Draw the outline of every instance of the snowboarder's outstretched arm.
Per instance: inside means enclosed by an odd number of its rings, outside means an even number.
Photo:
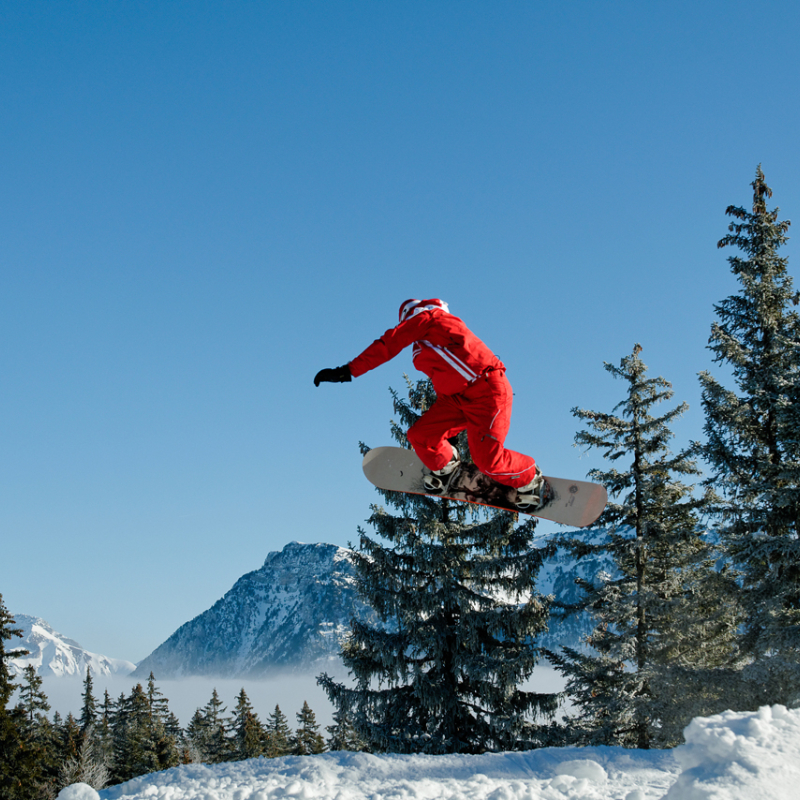
[[[380,365],[393,358],[406,347],[423,337],[435,321],[431,312],[408,319],[385,332],[383,336],[376,340],[362,353],[346,365],[333,369],[322,369],[314,378],[315,387],[322,382],[347,382]]]

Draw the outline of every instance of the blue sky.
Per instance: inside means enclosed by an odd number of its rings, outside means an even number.
[[[362,476],[357,443],[387,444],[392,413],[388,389],[413,371],[408,353],[351,384],[312,386],[317,369],[346,363],[395,322],[398,304],[407,297],[442,297],[505,362],[516,397],[508,445],[535,456],[548,473],[581,478],[598,461],[574,449],[575,405],[609,411],[623,390],[602,368],[640,344],[651,373],[665,376],[692,409],[676,427],[676,447],[703,435],[697,372],[712,366],[706,346],[714,304],[737,289],[717,241],[726,233],[728,204],[749,204],[756,166],[761,163],[784,219],[800,210],[799,8],[787,3],[702,2],[55,2],[0,3],[0,177],[0,375],[0,538],[0,592],[11,612],[38,615],[94,652],[138,661],[288,541],[353,542],[377,495]],[[795,270],[796,242],[783,250]]]

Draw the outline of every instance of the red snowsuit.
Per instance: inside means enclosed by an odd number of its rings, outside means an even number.
[[[386,332],[349,363],[351,376],[357,377],[393,358],[408,345],[413,344],[413,364],[431,379],[437,395],[436,401],[407,432],[407,438],[422,462],[431,470],[442,469],[452,459],[452,449],[447,440],[466,429],[472,458],[480,471],[500,483],[517,488],[529,484],[536,472],[534,458],[504,448],[503,444],[509,428],[512,405],[512,389],[505,375],[505,366],[461,320],[442,308],[429,308],[417,312]]]

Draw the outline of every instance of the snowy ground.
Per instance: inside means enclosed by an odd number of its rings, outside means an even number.
[[[686,731],[686,744],[672,751],[640,751],[617,748],[552,748],[529,752],[470,756],[376,756],[346,753],[269,760],[263,759],[214,766],[190,765],[143,777],[98,793],[81,783],[63,790],[58,800],[276,800],[283,798],[302,800],[657,800],[798,800],[800,796],[800,711],[773,705],[754,713],[730,713],[693,721]]]

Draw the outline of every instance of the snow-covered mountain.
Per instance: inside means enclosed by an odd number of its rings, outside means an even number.
[[[12,675],[20,675],[28,665],[33,665],[40,676],[53,676],[60,677],[85,675],[88,666],[95,675],[130,674],[136,666],[132,662],[111,658],[87,651],[76,642],[55,631],[49,624],[42,619],[17,613],[14,617],[14,627],[21,629],[23,634],[22,639],[14,639],[10,644],[10,649],[26,649],[30,655],[9,660],[9,668]]]
[[[270,553],[261,568],[245,575],[212,607],[181,627],[137,666],[135,675],[145,677],[152,671],[158,679],[203,675],[261,677],[280,671],[315,670],[328,660],[337,659],[342,638],[348,631],[351,618],[374,619],[374,612],[358,599],[354,583],[354,571],[346,549],[328,544],[306,544],[292,542],[281,551]]]
[[[294,541],[279,552],[270,553],[261,568],[245,575],[212,607],[181,627],[137,666],[134,676],[145,677],[152,671],[159,680],[193,676],[262,677],[281,671],[319,671],[325,663],[338,657],[341,641],[348,631],[351,617],[376,622],[374,611],[362,603],[356,593],[353,568],[348,558],[349,550],[328,544],[303,544]],[[579,567],[561,552],[543,568],[537,589],[542,593],[573,600],[575,575],[591,579],[606,566],[584,558]],[[590,620],[574,619],[552,628],[540,643],[554,649],[561,644],[578,645],[591,626]]]
[[[578,561],[560,547],[554,556],[545,562],[537,577],[536,590],[543,595],[551,595],[557,600],[563,603],[575,603],[581,597],[581,590],[574,581],[578,578],[596,585],[607,576],[617,577],[616,567],[610,555],[585,556]],[[565,646],[581,649],[585,647],[584,641],[595,625],[593,619],[587,614],[571,616],[565,620],[558,620],[551,618],[548,632],[539,638],[538,644],[553,651]],[[590,528],[580,531],[580,538],[587,543],[600,544],[606,541],[608,534],[605,528]],[[551,538],[541,541],[542,545]]]

